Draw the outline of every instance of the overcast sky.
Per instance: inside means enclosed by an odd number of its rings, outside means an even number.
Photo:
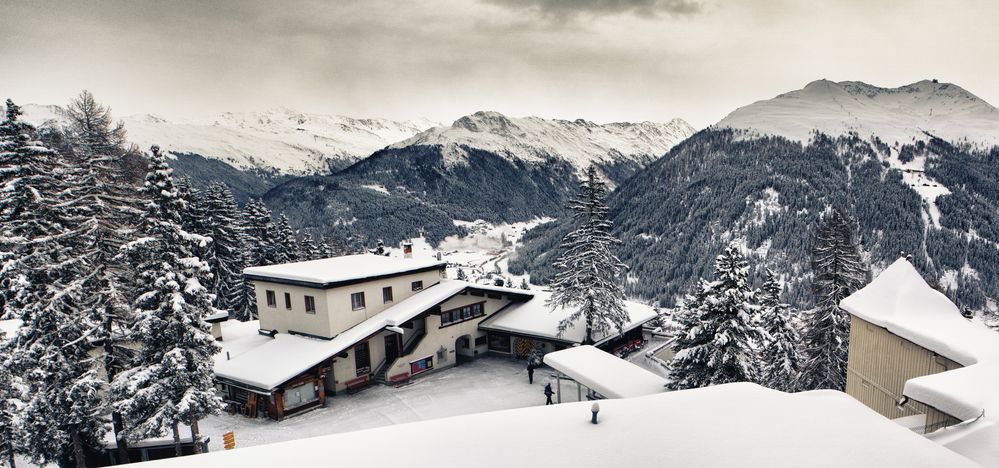
[[[303,111],[400,119],[424,117],[447,123],[478,110],[496,110],[510,115],[589,119],[597,122],[686,119],[698,128],[714,123],[739,106],[800,87],[815,79],[854,80],[894,87],[927,78],[956,83],[995,105],[999,104],[999,2],[992,0],[796,0],[544,0],[146,1],[53,2],[34,0],[0,0],[0,93],[23,103],[62,103],[86,87],[121,115],[142,113],[203,118],[224,111],[248,111],[283,106]]]

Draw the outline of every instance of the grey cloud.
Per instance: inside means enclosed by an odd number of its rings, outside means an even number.
[[[692,0],[486,0],[490,3],[515,9],[535,10],[545,15],[561,18],[571,18],[582,14],[591,15],[609,15],[630,14],[643,17],[654,17],[661,14],[678,15],[691,15],[703,12],[703,6],[701,2]]]

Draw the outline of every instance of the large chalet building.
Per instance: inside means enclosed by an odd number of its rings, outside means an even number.
[[[324,404],[336,393],[355,391],[372,384],[402,384],[414,378],[466,362],[486,354],[521,358],[537,345],[550,352],[580,343],[584,334],[582,322],[562,336],[556,334],[557,323],[569,313],[563,310],[550,311],[545,304],[549,293],[469,283],[446,278],[446,263],[436,259],[419,259],[360,254],[305,262],[246,268],[244,277],[253,284],[258,305],[259,325],[257,332],[232,341],[225,337],[223,353],[216,359],[215,371],[220,391],[232,409],[250,417],[265,416],[278,420]],[[641,325],[656,316],[649,306],[629,302],[626,306],[631,318],[622,335],[600,336],[596,345],[608,350],[641,339]]]

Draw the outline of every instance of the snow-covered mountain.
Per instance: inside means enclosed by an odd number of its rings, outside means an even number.
[[[531,162],[538,162],[549,158],[564,159],[578,169],[584,168],[592,163],[604,164],[629,161],[644,163],[665,154],[672,146],[693,134],[695,129],[682,119],[675,118],[665,123],[648,122],[599,124],[581,119],[574,121],[533,117],[513,118],[493,111],[480,111],[456,120],[450,127],[435,127],[392,145],[391,148],[440,145],[445,165],[467,164],[468,148],[490,152],[510,159]]]
[[[999,144],[999,111],[987,102],[955,84],[926,80],[896,88],[883,88],[856,81],[832,82],[825,79],[809,83],[802,89],[782,94],[770,100],[759,101],[736,110],[716,124],[716,128],[726,127],[754,130],[763,134],[780,135],[794,140],[807,141],[814,129],[835,136],[856,132],[861,138],[867,139],[875,135],[888,144],[905,144],[927,139],[926,132],[953,143],[966,141],[987,146]]]
[[[266,112],[224,113],[209,121],[173,121],[155,115],[147,114],[124,117],[129,139],[144,149],[155,143],[169,151],[177,153],[191,153],[222,161],[238,169],[259,169],[286,174],[302,175],[328,173],[331,166],[342,167],[394,142],[410,137],[436,124],[428,120],[398,121],[383,119],[360,119],[335,115],[301,113],[289,109],[277,108]],[[28,105],[24,107],[26,119],[35,124],[61,119],[59,106]]]

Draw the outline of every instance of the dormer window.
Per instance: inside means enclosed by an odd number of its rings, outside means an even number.
[[[365,300],[363,292],[359,292],[351,294],[351,304],[352,310],[359,310],[365,308]]]

